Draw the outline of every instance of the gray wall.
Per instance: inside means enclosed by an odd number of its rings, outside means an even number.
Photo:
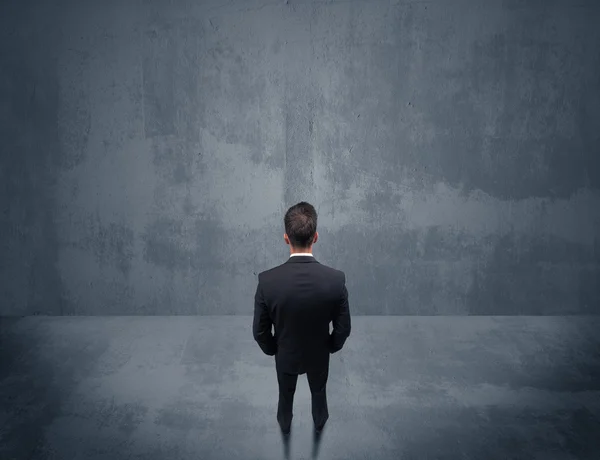
[[[118,1],[38,2],[12,0],[0,5],[0,148],[0,315],[58,314],[251,314],[257,273],[285,261],[288,249],[283,242],[283,215],[288,206],[305,199],[318,207],[320,239],[314,250],[318,261],[346,271],[353,314],[600,314],[600,2],[474,1],[405,2],[397,1]]]

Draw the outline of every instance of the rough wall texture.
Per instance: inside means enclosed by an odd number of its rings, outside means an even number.
[[[456,1],[449,2],[355,1],[104,1],[52,2],[12,0],[1,5],[0,130],[0,255],[0,314],[251,314],[257,273],[285,261],[288,253],[283,240],[283,212],[294,203],[306,199],[317,206],[321,239],[314,249],[318,261],[346,271],[353,314],[600,314],[600,4],[596,2]]]

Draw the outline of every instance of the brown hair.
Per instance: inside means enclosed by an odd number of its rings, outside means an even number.
[[[295,248],[306,248],[310,247],[316,232],[317,226],[317,213],[314,207],[310,204],[306,202],[301,202],[289,208],[285,215],[284,220],[285,231],[290,241],[291,245]]]

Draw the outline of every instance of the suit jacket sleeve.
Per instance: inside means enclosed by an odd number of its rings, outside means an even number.
[[[351,331],[351,319],[349,310],[348,293],[345,282],[345,273],[343,276],[342,290],[338,306],[334,311],[332,320],[333,326],[333,330],[329,338],[330,353],[335,353],[341,350],[346,340],[349,336]]]
[[[275,355],[277,350],[277,344],[272,332],[272,321],[266,304],[264,299],[259,276],[259,280],[255,295],[255,301],[253,327],[253,337],[265,354],[271,356]]]

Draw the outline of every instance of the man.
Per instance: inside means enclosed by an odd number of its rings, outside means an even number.
[[[301,202],[289,208],[284,218],[285,233],[284,240],[290,247],[290,257],[285,263],[269,270],[259,273],[255,301],[253,336],[264,353],[275,358],[279,392],[277,419],[283,434],[289,434],[291,427],[293,402],[298,376],[306,373],[311,393],[313,421],[316,433],[320,433],[329,417],[326,394],[329,365],[329,355],[341,350],[351,331],[351,321],[344,272],[326,266],[318,262],[312,254],[312,245],[318,241],[316,209],[308,203]],[[333,333],[329,333],[329,323],[333,322]],[[270,330],[274,324],[275,334]]]

